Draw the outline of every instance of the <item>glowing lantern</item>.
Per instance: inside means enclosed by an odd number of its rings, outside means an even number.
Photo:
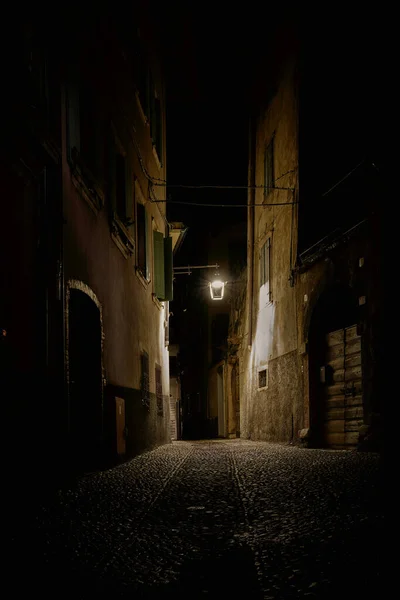
[[[219,279],[209,283],[210,289],[211,300],[222,300],[224,295],[224,291],[225,283]]]

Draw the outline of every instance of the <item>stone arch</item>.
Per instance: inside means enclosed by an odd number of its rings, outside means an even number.
[[[68,410],[68,427],[72,458],[78,469],[94,468],[100,464],[104,431],[104,394],[105,382],[103,357],[104,339],[102,306],[93,290],[82,281],[71,279],[66,284],[65,335],[66,379]]]

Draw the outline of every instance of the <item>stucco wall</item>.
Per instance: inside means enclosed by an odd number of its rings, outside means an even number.
[[[165,343],[165,322],[167,318],[165,305],[154,299],[153,229],[168,235],[165,220],[165,205],[151,203],[148,176],[166,180],[165,141],[165,102],[162,96],[163,146],[162,164],[157,160],[150,137],[150,127],[141,110],[134,91],[128,85],[126,67],[110,46],[107,64],[119,64],[119,69],[111,69],[91,83],[100,95],[104,92],[105,136],[104,182],[101,187],[104,194],[104,205],[96,214],[74,184],[67,154],[67,112],[65,96],[63,106],[63,179],[64,201],[64,268],[66,281],[73,279],[81,281],[92,289],[102,306],[104,339],[104,366],[106,382],[106,400],[110,405],[107,414],[112,415],[113,394],[126,399],[127,454],[131,455],[170,440],[169,421],[169,405],[164,402],[163,416],[157,415],[155,395],[155,363],[162,368],[162,393],[169,401],[169,362],[168,347]],[[140,200],[145,206],[147,217],[149,280],[145,281],[137,272],[137,240],[134,254],[125,257],[111,236],[109,189],[107,185],[107,155],[112,126],[123,144],[132,172],[133,205],[132,220],[136,221],[135,205]],[[150,412],[146,411],[141,402],[141,364],[140,357],[142,350],[149,354],[150,396]],[[159,90],[164,91],[160,69],[152,56],[153,73]],[[161,187],[152,190],[152,197],[164,198],[165,189]],[[106,431],[113,427],[111,421],[105,424]],[[120,104],[119,97],[125,99],[125,107]],[[131,102],[126,104],[129,91]]]
[[[290,204],[297,199],[297,120],[295,96],[295,65],[288,63],[279,88],[269,107],[258,119],[255,140],[255,182],[257,186],[264,186],[264,155],[266,146],[274,136],[274,163],[275,185],[284,189],[274,189],[266,196],[263,189],[256,189],[255,204],[275,204],[271,206],[255,206],[254,213],[253,281],[247,281],[252,290],[252,325],[250,333],[248,319],[249,305],[242,320],[241,347],[239,354],[239,371],[241,412],[240,417],[241,437],[274,441],[289,441],[296,430],[303,425],[299,387],[299,361],[297,345],[296,293],[289,280],[294,263],[297,225],[297,209]],[[260,249],[269,237],[271,245],[270,270],[270,295],[265,285],[260,286],[259,263]],[[268,369],[268,387],[258,390],[258,371],[264,368]],[[279,205],[288,202],[287,206]]]

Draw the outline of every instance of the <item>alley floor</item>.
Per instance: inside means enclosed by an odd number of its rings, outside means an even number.
[[[58,492],[53,502],[43,505],[22,539],[16,540],[20,576],[13,578],[14,594],[29,590],[29,596],[85,598],[253,598],[258,599],[371,597],[380,591],[383,516],[382,512],[379,457],[375,454],[340,451],[307,450],[289,446],[238,440],[175,442],[144,454],[114,469],[85,476],[73,487]]]

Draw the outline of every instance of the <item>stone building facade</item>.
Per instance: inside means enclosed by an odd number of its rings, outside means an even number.
[[[98,11],[94,20],[89,10],[65,19],[57,32],[46,30],[38,13],[15,31],[16,54],[10,70],[21,84],[10,92],[8,116],[2,147],[3,189],[10,200],[3,204],[3,218],[12,226],[18,222],[12,241],[19,251],[10,255],[10,236],[3,236],[2,253],[2,349],[8,358],[2,385],[14,395],[12,413],[21,430],[17,454],[28,452],[43,459],[43,465],[57,459],[59,465],[86,470],[128,457],[170,440],[168,328],[169,302],[172,298],[172,244],[164,204],[153,201],[165,197],[166,163],[165,122],[165,88],[157,41],[157,27],[147,3],[138,3],[124,15]]]
[[[354,83],[351,78],[351,37],[341,39],[343,48],[332,56],[321,47],[321,57],[307,53],[307,44],[293,45],[280,62],[268,92],[255,107],[250,126],[248,218],[247,296],[231,310],[229,339],[233,342],[233,359],[239,372],[240,432],[243,438],[337,448],[379,448],[382,432],[379,393],[382,375],[381,337],[382,333],[382,228],[379,173],[373,160],[375,145],[373,120],[365,99],[362,76]],[[320,71],[318,60],[324,60],[324,70]],[[360,148],[366,157],[359,163]],[[367,123],[369,139],[365,140]]]

